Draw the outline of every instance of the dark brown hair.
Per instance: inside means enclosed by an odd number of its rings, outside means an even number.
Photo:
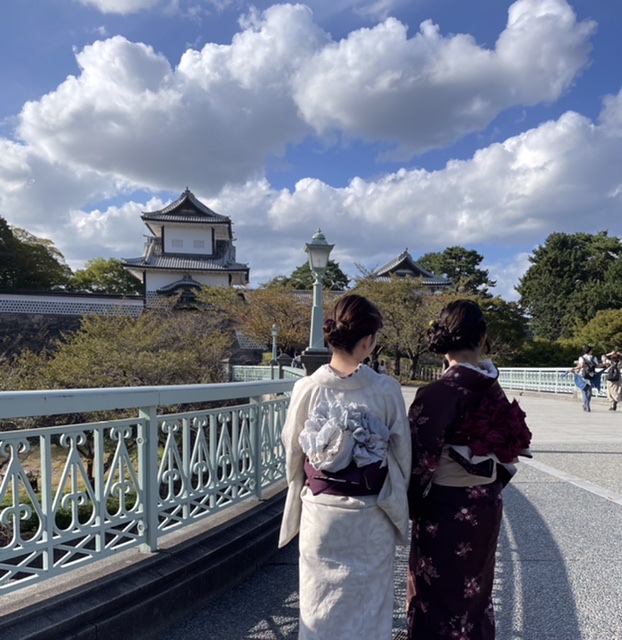
[[[478,304],[470,300],[457,300],[444,307],[440,313],[438,320],[432,322],[427,333],[430,351],[440,354],[445,354],[449,352],[474,349],[480,345],[481,341],[487,330],[487,324],[482,311]]]
[[[334,349],[352,353],[355,346],[362,338],[368,335],[375,335],[383,326],[382,317],[378,309],[367,299],[357,294],[350,294],[342,297],[337,301],[329,318],[325,320],[323,327],[324,336],[327,343]]]

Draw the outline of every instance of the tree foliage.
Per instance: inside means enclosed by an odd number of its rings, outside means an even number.
[[[78,291],[86,291],[95,293],[114,294],[120,295],[127,294],[142,294],[142,283],[124,268],[120,260],[114,258],[106,259],[100,257],[89,260],[83,269],[77,269],[69,281],[68,288]]]
[[[5,376],[1,383],[2,388],[14,390],[114,387],[223,382],[222,360],[233,341],[232,332],[223,321],[201,312],[175,312],[168,310],[147,311],[138,318],[123,316],[88,316],[83,319],[80,329],[58,341],[52,348],[39,354],[27,350],[12,363],[9,376]]]
[[[570,234],[562,233],[550,234],[543,245],[539,245],[529,258],[531,265],[517,287],[521,304],[532,318],[532,328],[535,336],[553,340],[561,337],[570,338],[595,316],[598,310],[622,307],[622,243],[618,237],[609,237],[607,231],[595,234],[581,233]]]
[[[4,219],[0,216],[0,288],[12,290],[47,290],[62,287],[66,285],[71,275],[71,271],[62,254],[49,239],[39,238],[22,229],[9,226]]]
[[[422,284],[420,279],[410,278],[401,278],[394,276],[388,281],[378,281],[371,277],[363,277],[358,280],[354,290],[357,294],[365,296],[379,308],[383,316],[384,324],[379,336],[379,349],[396,358],[396,370],[400,373],[400,358],[408,358],[410,365],[409,378],[414,379],[417,368],[423,355],[427,353],[426,332],[430,321],[437,316],[441,308],[451,298],[446,295],[435,295],[428,292]]]
[[[484,257],[474,250],[468,250],[461,246],[451,246],[440,252],[434,252],[426,253],[417,260],[424,268],[438,275],[442,275],[451,280],[453,291],[466,295],[481,294],[487,294],[489,288],[496,286],[496,282],[489,278],[489,271],[480,267]]]
[[[488,339],[493,360],[497,366],[506,366],[510,364],[515,356],[520,350],[527,337],[528,321],[517,302],[508,302],[498,296],[492,297],[481,295],[473,298],[481,307],[487,322],[488,330]]]
[[[290,353],[302,350],[308,346],[311,319],[312,299],[309,293],[300,291],[288,286],[265,286],[251,291],[247,291],[242,295],[229,287],[205,287],[199,296],[208,306],[225,314],[245,336],[253,338],[269,350],[272,340],[272,328],[275,324],[278,330],[277,345],[280,350]],[[325,291],[325,302],[329,303],[331,296]]]
[[[622,309],[618,309],[599,310],[594,317],[584,326],[576,332],[575,339],[582,344],[588,344],[593,346],[595,354],[599,356],[614,350],[622,351]]]
[[[305,262],[294,270],[290,276],[278,276],[264,285],[269,288],[277,286],[283,286],[298,290],[311,290],[315,279],[308,262]],[[327,266],[322,275],[321,282],[325,290],[343,291],[347,288],[350,278],[342,271],[337,263],[333,260],[329,260]]]

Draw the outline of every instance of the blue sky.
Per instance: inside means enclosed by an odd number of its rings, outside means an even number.
[[[332,256],[349,276],[379,266],[407,248],[414,257],[457,244],[481,252],[502,297],[516,299],[515,285],[528,266],[528,254],[553,231],[622,233],[622,73],[620,69],[622,12],[614,0],[311,0],[304,4],[207,0],[4,0],[0,32],[3,90],[0,94],[0,214],[11,224],[53,240],[74,270],[91,258],[141,256],[146,232],[139,212],[160,208],[189,187],[201,200],[234,222],[238,261],[249,263],[253,287],[277,274],[288,274],[305,260],[304,246],[319,226],[335,248]]]

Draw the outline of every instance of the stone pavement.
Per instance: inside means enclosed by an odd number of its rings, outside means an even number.
[[[582,413],[580,400],[548,395],[520,395],[516,392],[534,436],[532,446],[534,460],[520,465],[519,472],[504,493],[505,511],[498,551],[494,595],[497,620],[497,640],[622,640],[622,412],[610,412],[604,400],[593,400],[591,414]],[[269,562],[237,587],[214,600],[184,623],[152,640],[295,640],[297,636],[297,550],[295,542],[276,553]],[[394,618],[395,638],[403,638],[406,549],[397,548],[396,604]],[[414,394],[414,389],[403,388],[408,406]]]

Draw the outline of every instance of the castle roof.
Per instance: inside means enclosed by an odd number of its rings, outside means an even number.
[[[141,217],[146,223],[151,222],[169,222],[223,224],[230,225],[231,221],[229,217],[216,213],[197,199],[187,187],[179,198],[162,209],[150,212],[143,212]]]
[[[452,284],[450,280],[442,276],[439,276],[426,269],[413,259],[407,249],[373,272],[373,278],[380,280],[388,280],[393,275],[400,277],[411,276],[409,277],[421,278],[424,285],[438,287],[448,287]]]

